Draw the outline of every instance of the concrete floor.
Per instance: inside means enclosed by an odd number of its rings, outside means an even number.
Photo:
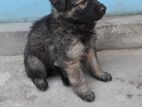
[[[41,92],[36,89],[32,83],[26,76],[24,72],[23,60],[22,56],[1,56],[0,59],[0,107],[142,107],[142,49],[139,49],[135,50],[130,50],[108,51],[104,51],[98,52],[99,57],[101,65],[103,70],[111,73],[113,77],[113,81],[108,83],[101,82],[96,80],[89,76],[85,76],[88,84],[90,88],[92,88],[96,94],[96,100],[92,103],[83,102],[80,98],[75,95],[70,87],[64,87],[59,77],[55,77],[48,80],[50,88],[45,92]]]

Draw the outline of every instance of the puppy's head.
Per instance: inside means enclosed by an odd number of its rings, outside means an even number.
[[[52,4],[56,9],[59,12],[57,13],[62,13],[59,15],[61,15],[65,18],[70,20],[75,21],[79,23],[91,23],[100,19],[103,17],[106,11],[106,9],[105,5],[101,3],[97,0],[50,0]]]

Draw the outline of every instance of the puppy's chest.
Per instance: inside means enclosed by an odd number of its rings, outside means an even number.
[[[66,44],[71,43],[69,42],[76,40],[77,38],[79,42],[80,40],[84,45],[85,43],[85,45],[91,41],[92,37],[92,32],[87,31],[89,32],[84,31],[86,32],[83,31],[83,32],[77,29],[74,29],[73,27],[71,28],[67,28],[69,27],[65,28],[60,27],[62,28],[58,28],[55,30],[54,31],[53,35],[52,33],[53,37],[52,35],[52,40],[56,41],[55,42],[59,41],[65,45]]]
[[[84,33],[77,32],[75,33],[73,33],[72,36],[73,40],[70,45],[68,49],[68,50],[67,54],[68,58],[75,59],[80,59],[85,58],[85,57],[88,53],[89,50],[92,46],[92,36],[93,38],[92,33],[88,32],[90,33],[82,32]]]
[[[66,37],[63,38],[68,40],[68,38],[77,39],[83,43],[83,44],[87,45],[87,43],[89,43],[91,41],[92,37],[92,32],[82,32],[78,30],[65,30],[64,33]]]

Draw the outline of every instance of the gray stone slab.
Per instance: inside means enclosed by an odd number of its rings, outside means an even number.
[[[98,23],[96,27],[97,33],[98,33],[97,48],[98,50],[102,50],[121,49],[127,49],[138,48],[142,48],[142,15],[136,15],[132,16],[114,17],[105,17],[100,21]],[[19,55],[23,54],[23,52],[26,42],[26,38],[27,34],[29,31],[32,24],[33,23],[9,23],[7,24],[0,24],[0,55],[4,55],[2,56],[9,55]]]

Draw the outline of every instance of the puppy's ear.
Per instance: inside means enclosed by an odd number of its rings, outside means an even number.
[[[66,7],[66,0],[50,0],[51,4],[55,7],[58,12],[65,11]]]

